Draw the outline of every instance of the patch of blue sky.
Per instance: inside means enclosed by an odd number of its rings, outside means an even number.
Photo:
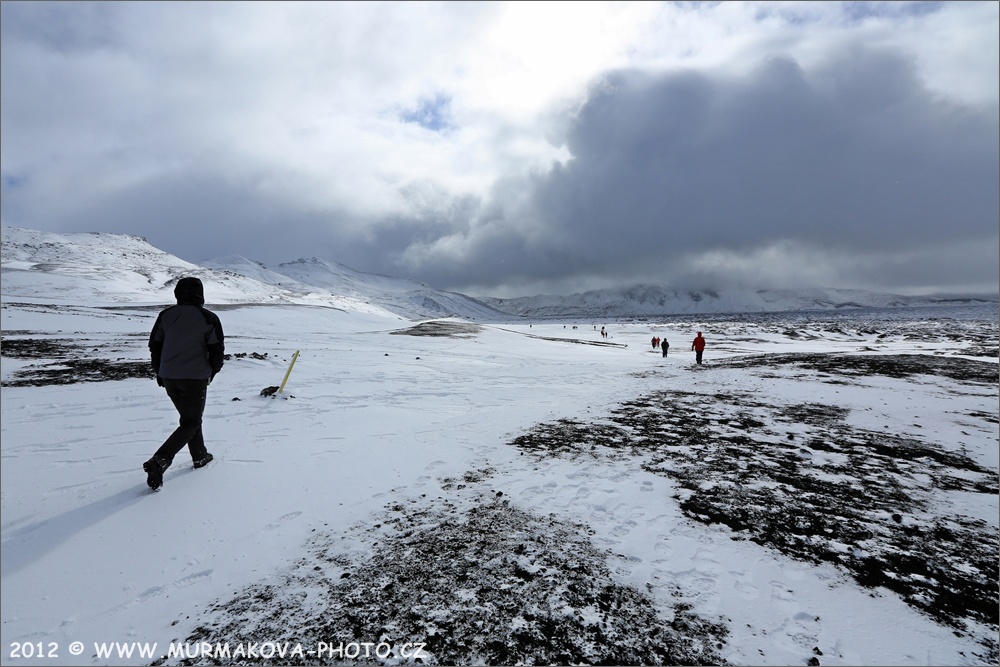
[[[27,177],[22,175],[4,174],[0,178],[0,183],[4,189],[17,189],[24,185],[27,181]]]
[[[404,110],[400,113],[400,118],[403,122],[416,124],[426,129],[436,132],[444,132],[455,127],[451,119],[451,111],[450,106],[452,98],[448,95],[440,93],[432,97],[421,100],[415,108]]]

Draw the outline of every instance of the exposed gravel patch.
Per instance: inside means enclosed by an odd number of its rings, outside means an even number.
[[[792,353],[788,354],[760,355],[719,361],[715,364],[731,368],[748,368],[793,365],[823,373],[843,375],[850,377],[881,375],[897,378],[905,378],[917,375],[934,375],[946,377],[960,382],[997,385],[1000,380],[1000,367],[997,363],[974,360],[957,357],[940,357],[925,355],[869,355]]]
[[[108,354],[135,348],[134,340],[120,343],[78,338],[57,338],[39,337],[36,333],[28,331],[8,332],[11,337],[4,336],[0,345],[0,355],[12,359],[40,360],[17,370],[10,379],[3,381],[2,385],[13,387],[63,385],[140,378],[151,379],[156,376],[148,360],[137,361],[133,358],[119,357],[111,358]],[[236,358],[268,359],[268,353],[230,353],[224,356],[226,361]]]
[[[721,622],[700,618],[683,602],[660,610],[645,592],[613,582],[607,563],[608,554],[592,546],[589,528],[516,509],[497,492],[467,500],[450,499],[392,504],[376,521],[346,535],[316,534],[299,564],[279,580],[250,587],[229,600],[218,602],[186,641],[215,643],[264,636],[313,647],[319,642],[383,644],[382,657],[307,656],[308,664],[725,664],[719,653],[729,632]],[[247,664],[240,661],[198,659],[179,664]],[[275,659],[252,661],[256,664],[303,664]],[[422,645],[422,656],[413,656],[412,646]],[[482,475],[471,475],[467,481],[481,481]]]
[[[29,364],[15,373],[13,378],[3,382],[3,386],[17,387],[58,385],[138,378],[151,378],[155,376],[149,361],[137,361],[125,357],[112,358],[94,355],[104,350],[111,351],[107,343],[79,339],[31,337],[19,338],[4,337],[0,349],[2,356],[14,359],[37,359],[46,361]]]
[[[474,336],[480,332],[482,328],[478,325],[462,322],[440,321],[431,321],[421,323],[409,328],[390,332],[391,335],[399,335],[466,338]]]
[[[932,502],[934,492],[952,490],[993,495],[998,493],[997,471],[984,468],[968,457],[917,438],[855,428],[845,421],[849,411],[839,406],[818,404],[772,405],[755,395],[667,391],[625,402],[598,424],[562,420],[540,425],[513,441],[515,446],[539,456],[633,459],[645,470],[672,478],[682,490],[676,497],[685,515],[698,522],[728,526],[734,540],[749,540],[803,561],[833,564],[865,587],[890,590],[909,604],[959,633],[986,630],[986,655],[997,658],[996,634],[1000,604],[998,581],[1000,542],[995,528],[979,518],[940,514],[940,503]],[[997,364],[965,360],[902,355],[880,358],[831,355],[780,355],[727,362],[726,366],[770,368],[794,363],[837,376],[876,373],[899,378],[932,373],[974,385],[997,383]]]

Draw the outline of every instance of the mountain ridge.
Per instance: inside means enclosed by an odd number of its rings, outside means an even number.
[[[866,290],[816,287],[795,290],[735,288],[724,291],[708,289],[681,289],[645,284],[638,284],[624,287],[596,290],[562,296],[542,295],[530,297],[502,298],[479,297],[486,303],[501,310],[524,317],[594,316],[631,317],[732,313],[838,310],[854,308],[889,308],[947,306],[996,303],[998,299],[980,295],[950,296],[907,296]]]
[[[283,303],[317,305],[352,311],[379,312],[408,319],[429,319],[445,317],[484,321],[519,319],[632,319],[658,316],[867,308],[887,308],[998,303],[998,298],[979,295],[955,296],[906,296],[854,289],[806,288],[795,290],[751,289],[683,289],[643,284],[564,295],[543,295],[510,298],[476,297],[440,289],[409,279],[362,272],[336,262],[315,257],[301,258],[272,266],[237,255],[210,260],[196,265],[154,247],[140,236],[103,233],[49,233],[3,225],[2,230],[3,298],[36,299],[41,288],[49,300],[148,303],[172,303],[172,287],[178,277],[191,274],[203,280],[212,303]]]

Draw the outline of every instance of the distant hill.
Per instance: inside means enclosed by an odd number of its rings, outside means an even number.
[[[680,290],[654,285],[636,285],[622,288],[597,290],[563,296],[546,295],[503,299],[480,297],[481,301],[500,310],[526,318],[560,318],[613,319],[662,316],[666,315],[835,310],[858,308],[887,308],[998,303],[996,298],[976,296],[936,297],[915,297],[847,289],[817,288],[794,290],[758,290],[734,289],[725,291],[703,290]]]
[[[414,281],[358,271],[337,263],[310,257],[280,264],[275,269],[279,274],[290,277],[302,283],[323,288],[335,293],[375,303],[388,310],[411,318],[456,317],[473,320],[498,320],[509,319],[509,315],[466,295],[440,290]]]
[[[207,299],[215,304],[260,303],[292,303],[330,307],[348,311],[379,313],[415,320],[447,317],[500,321],[512,318],[470,297],[436,289],[412,281],[358,272],[339,264],[316,259],[302,259],[271,268],[237,255],[200,264],[192,264],[158,249],[138,236],[98,233],[57,234],[4,226],[2,230],[2,294],[4,299],[97,305],[125,303],[144,304],[164,304],[174,302],[172,289],[178,278],[189,275],[199,277],[205,284]]]
[[[49,302],[97,305],[120,303],[161,304],[174,302],[173,286],[181,276],[197,276],[206,284],[206,291],[213,303],[278,303],[287,301],[294,295],[282,289],[236,272],[216,270],[187,262],[154,247],[140,236],[94,233],[57,234],[3,226],[2,234],[2,293],[5,300],[44,300]]]
[[[237,255],[198,264],[187,262],[154,247],[140,236],[94,233],[56,234],[3,226],[2,231],[2,292],[4,300],[39,300],[96,305],[120,303],[161,304],[173,302],[172,286],[180,276],[195,275],[204,281],[210,304],[291,303],[331,307],[347,311],[380,313],[413,320],[452,317],[476,321],[502,321],[520,318],[555,319],[625,319],[673,315],[985,304],[997,304],[997,297],[911,297],[858,290],[822,288],[791,290],[680,290],[654,285],[640,285],[561,296],[541,296],[510,298],[474,297],[437,289],[411,280],[361,272],[335,262],[314,258],[300,259],[270,267]]]

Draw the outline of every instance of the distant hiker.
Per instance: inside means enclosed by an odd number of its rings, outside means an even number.
[[[669,344],[666,339],[663,339],[660,345],[662,351],[662,355],[665,359],[668,355]]]
[[[703,354],[706,342],[702,336],[702,332],[699,331],[690,348],[696,352],[696,364],[702,364]]]
[[[178,303],[161,311],[155,322],[149,338],[151,361],[158,385],[164,387],[180,416],[179,425],[149,460],[143,464],[148,486],[154,490],[163,485],[163,473],[171,464],[175,455],[187,444],[195,468],[201,468],[214,459],[203,442],[202,419],[206,401],[207,387],[223,366],[224,336],[221,323],[217,315],[203,307],[205,301],[202,282],[197,277],[185,277],[178,281],[173,292]]]
[[[658,346],[658,341],[657,337],[654,336],[651,340],[651,344],[653,349],[655,350]]]

